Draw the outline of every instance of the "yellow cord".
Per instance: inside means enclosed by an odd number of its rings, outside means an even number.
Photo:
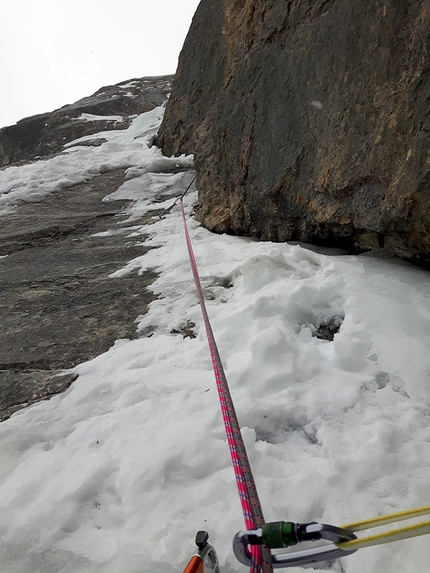
[[[335,544],[340,548],[344,550],[355,549],[397,541],[430,533],[430,519],[413,525],[401,527],[393,530],[366,536],[351,541]],[[420,508],[404,511],[389,515],[353,523],[343,527],[345,529],[355,532],[374,528],[408,519],[415,518],[430,513],[430,506],[426,506]]]
[[[353,531],[360,531],[366,529],[400,521],[403,520],[421,516],[430,513],[430,505],[414,509],[374,518],[354,523],[344,526],[344,528]]]

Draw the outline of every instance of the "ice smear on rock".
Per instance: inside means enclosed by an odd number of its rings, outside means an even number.
[[[149,112],[138,116],[126,130],[103,132],[83,137],[67,144],[65,151],[51,158],[37,161],[19,167],[12,166],[0,171],[0,215],[13,212],[21,202],[37,202],[50,193],[63,189],[92,178],[101,173],[120,168],[131,168],[138,169],[142,172],[161,171],[168,168],[173,169],[180,165],[186,168],[190,166],[190,158],[165,158],[157,147],[151,145],[165,108],[161,106]],[[79,145],[80,143],[100,138],[108,140],[100,146],[95,148]]]
[[[186,200],[190,229],[204,289],[209,292],[208,309],[227,375],[267,520],[319,521],[340,524],[429,503],[428,482],[430,477],[429,394],[430,284],[428,274],[406,265],[364,257],[334,256],[312,252],[298,245],[274,244],[209,233],[192,218],[195,190]],[[133,229],[134,236],[154,248],[116,272],[115,277],[154,268],[161,274],[152,287],[158,297],[135,326],[152,337],[118,341],[108,352],[74,369],[80,376],[67,392],[15,414],[0,426],[0,539],[0,563],[3,573],[128,573],[181,571],[192,552],[195,531],[206,528],[218,550],[223,573],[244,570],[231,553],[231,539],[243,524],[197,299],[194,291],[179,210],[173,209],[150,225]],[[105,144],[102,159],[110,165],[123,160],[140,179],[131,179],[106,200],[130,198],[129,218],[134,219],[148,209],[168,207],[190,182],[193,173],[153,173],[153,165],[166,160],[145,144],[145,125],[156,126],[156,112],[139,118],[122,136]],[[361,551],[343,560],[342,570],[349,573],[425,572],[430,555],[426,537]],[[342,318],[332,342],[314,337],[313,330],[334,317]],[[37,185],[52,175],[50,159],[31,172]],[[66,169],[81,178],[76,162],[76,151],[61,158]],[[171,333],[188,323],[196,323],[194,339]],[[101,148],[85,148],[91,164]],[[22,193],[27,188],[16,170]],[[143,141],[137,153],[136,138]]]

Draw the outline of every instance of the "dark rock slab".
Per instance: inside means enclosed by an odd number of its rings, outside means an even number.
[[[31,160],[38,156],[47,156],[62,150],[65,144],[77,138],[106,130],[125,129],[129,126],[132,120],[131,116],[149,111],[165,102],[170,91],[171,87],[172,76],[159,76],[128,80],[112,86],[103,87],[91,96],[82,99],[73,104],[65,106],[55,111],[26,118],[11,126],[5,127],[0,130],[0,166],[6,166],[19,162]],[[88,114],[102,116],[122,116],[122,120],[109,119],[93,121],[88,121],[80,118],[82,114]],[[97,141],[92,141],[90,145],[96,145]],[[100,139],[99,144],[104,141]]]
[[[377,247],[430,269],[430,12],[428,0],[316,0],[250,2],[243,0],[201,0],[184,46],[158,139],[166,155],[194,152],[199,196],[197,215],[206,227],[217,232],[247,234],[275,241],[294,240],[346,249],[353,253]]]
[[[146,312],[147,306],[155,296],[145,288],[154,280],[155,274],[151,272],[139,276],[135,273],[122,278],[109,278],[110,274],[121,268],[128,261],[145,253],[148,248],[141,245],[143,237],[133,238],[127,237],[132,231],[121,211],[126,202],[118,201],[103,204],[102,198],[117,189],[124,180],[124,170],[118,170],[97,176],[91,180],[52,194],[39,203],[23,204],[15,214],[2,217],[0,231],[0,255],[8,255],[0,260],[0,323],[0,418],[4,419],[21,407],[65,389],[72,381],[72,376],[58,377],[59,371],[70,368],[105,351],[118,339],[136,337],[136,317]],[[152,212],[144,219],[133,221],[133,226],[148,222],[157,214]],[[113,236],[93,236],[111,229],[116,230]]]
[[[66,374],[60,371],[21,371],[7,370],[5,371],[0,371],[0,422],[4,421],[17,411],[39,401],[47,399],[54,395],[65,391],[78,376],[77,374],[67,373]]]

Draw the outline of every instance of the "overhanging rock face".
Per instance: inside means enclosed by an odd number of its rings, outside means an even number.
[[[212,231],[252,235],[274,241],[296,240],[348,248],[351,252],[384,246],[390,253],[430,268],[430,6],[427,0],[357,0],[305,1],[201,0],[180,57],[172,92],[158,138],[166,155],[195,152],[199,194],[198,218]]]

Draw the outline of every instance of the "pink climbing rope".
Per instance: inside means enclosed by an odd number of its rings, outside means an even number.
[[[194,181],[194,179],[180,198],[180,203],[189,257],[197,293],[201,308],[217,387],[225,428],[245,523],[246,529],[251,530],[261,528],[264,524],[264,517],[240,429],[231,395],[210,322],[206,307],[197,266],[187,225],[183,203],[183,199]],[[251,573],[269,573],[273,571],[270,551],[264,546],[252,546],[250,549],[252,554],[251,567]]]

